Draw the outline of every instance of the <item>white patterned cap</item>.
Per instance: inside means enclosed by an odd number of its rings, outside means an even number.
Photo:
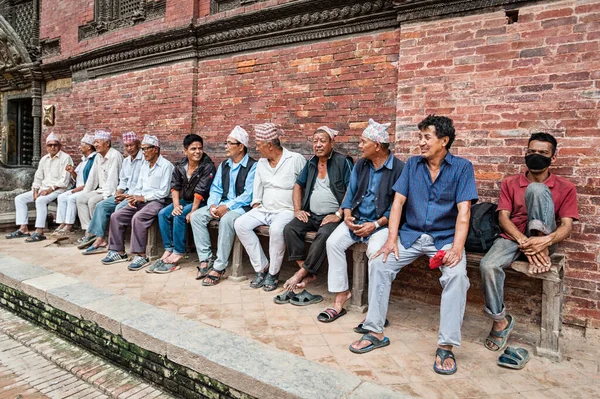
[[[339,131],[332,129],[326,126],[321,126],[314,132],[323,131],[325,132],[331,137],[329,138],[334,139],[339,133]]]
[[[249,135],[248,134],[244,129],[239,126],[235,126],[235,127],[231,132],[228,137],[230,137],[236,140],[241,143],[247,148],[248,148],[249,139]]]
[[[87,144],[93,146],[95,137],[94,135],[88,133],[87,132],[81,140],[81,143]]]
[[[111,135],[110,132],[109,132],[102,130],[96,130],[94,136],[95,140],[110,140]]]
[[[278,124],[271,123],[266,123],[262,124],[258,124],[254,126],[255,132],[255,141],[270,141],[274,139],[278,138],[283,135],[283,131]]]
[[[160,143],[159,139],[155,136],[145,134],[143,140],[142,139],[142,144],[158,147],[160,148]]]
[[[60,139],[59,138],[56,134],[52,133],[50,133],[47,137],[45,143],[46,141],[46,145],[47,144],[53,141],[60,143]]]
[[[389,143],[389,135],[386,129],[392,124],[390,123],[381,124],[371,119],[369,119],[368,125],[363,132],[362,136],[368,139],[378,143]]]

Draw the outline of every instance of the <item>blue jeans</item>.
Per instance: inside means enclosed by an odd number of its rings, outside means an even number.
[[[187,229],[186,216],[191,210],[193,204],[180,199],[179,203],[183,206],[182,214],[177,216],[171,215],[174,208],[173,204],[171,204],[161,210],[158,215],[159,227],[165,251],[171,252],[178,255],[184,255],[186,251],[186,233]]]
[[[495,321],[502,321],[506,315],[504,303],[504,286],[505,274],[504,269],[519,257],[521,253],[517,242],[500,237],[494,241],[493,245],[480,262],[480,270],[485,301],[484,314]],[[556,230],[556,224],[553,199],[549,189],[544,183],[530,183],[525,192],[525,200],[528,216],[528,222],[525,234],[529,237],[532,230],[538,231],[546,235]],[[553,252],[555,247],[551,247],[549,252]]]
[[[93,235],[99,237],[105,237],[108,223],[111,215],[116,210],[120,209],[127,204],[127,201],[122,201],[117,204],[114,195],[101,201],[97,204],[90,222],[87,232],[89,235]]]

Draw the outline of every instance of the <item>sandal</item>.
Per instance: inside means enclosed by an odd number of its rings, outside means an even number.
[[[433,368],[436,373],[444,375],[449,375],[454,374],[457,370],[457,365],[456,360],[452,351],[450,350],[446,350],[441,348],[437,348],[436,352],[436,356],[440,357],[441,360],[440,363],[442,366],[446,359],[452,359],[454,362],[454,368],[450,370],[437,369],[437,364],[434,360]]]
[[[349,347],[351,352],[359,354],[363,354],[382,347],[388,346],[390,343],[389,337],[385,337],[381,340],[376,337],[370,333],[368,333],[363,335],[359,341],[359,343],[362,341],[368,341],[372,343],[368,346],[360,349],[353,348],[352,343]]]
[[[279,304],[285,304],[290,302],[296,295],[292,290],[287,290],[285,291],[273,298],[274,303]]]
[[[25,237],[29,237],[32,235],[29,233],[24,233],[20,230],[17,230],[4,236],[7,239],[12,239]]]
[[[250,282],[250,287],[255,289],[260,288],[264,285],[265,278],[268,273],[269,272],[263,271],[257,273],[255,278]]]
[[[325,323],[329,323],[334,321],[341,317],[347,313],[346,309],[344,308],[339,312],[333,308],[328,308],[318,314],[317,319],[320,321]]]
[[[499,351],[503,349],[506,345],[509,337],[515,325],[515,318],[511,315],[506,315],[509,324],[504,330],[500,331],[491,330],[484,344],[487,349],[493,351]],[[493,348],[491,344],[495,344],[497,348]]]
[[[268,273],[263,283],[263,290],[267,292],[272,291],[276,289],[279,282],[278,277],[278,273],[274,275]]]
[[[519,370],[524,368],[530,358],[529,353],[526,349],[517,347],[515,348],[511,347],[507,347],[502,355],[498,358],[498,365],[504,367]]]
[[[306,290],[304,290],[299,294],[295,295],[294,297],[289,300],[290,304],[297,306],[305,306],[317,303],[323,301],[323,297],[320,295],[313,295]]]
[[[366,334],[370,332],[370,331],[364,328],[363,329],[363,325],[366,320],[367,319],[365,319],[354,328],[354,332],[361,334]],[[388,327],[389,325],[390,324],[388,319],[385,319],[384,326],[384,328]]]
[[[214,286],[218,284],[222,277],[225,272],[225,270],[220,271],[213,268],[212,267],[210,271],[214,271],[218,273],[218,275],[216,276],[208,274],[206,276],[202,282],[203,287],[204,286]]]
[[[200,261],[200,265],[198,266],[197,267],[198,271],[197,275],[194,279],[198,280],[202,279],[206,277],[210,271],[214,262],[214,261],[212,257],[205,260]],[[200,266],[203,264],[207,264],[206,265],[205,267]]]
[[[31,236],[25,239],[25,242],[29,243],[33,242],[37,242],[41,241],[46,240],[46,236],[43,235],[36,232],[34,232]]]

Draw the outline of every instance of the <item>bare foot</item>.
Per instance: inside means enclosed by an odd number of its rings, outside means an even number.
[[[299,283],[301,283],[306,276],[308,275],[308,271],[304,268],[300,268],[293,276],[284,283],[283,288],[286,289],[295,289]]]
[[[102,237],[97,237],[92,245],[93,246],[97,248],[107,246],[108,244],[104,238]]]
[[[164,252],[160,259],[164,261],[166,261],[172,254],[172,252],[168,251],[164,251]]]
[[[501,339],[501,338],[493,334],[493,332],[500,332],[504,330],[505,330],[509,323],[507,319],[505,318],[501,321],[494,321],[493,324],[491,335],[495,338],[499,340]],[[498,346],[491,341],[487,340],[487,343],[490,348],[490,349],[497,350]]]
[[[304,289],[307,285],[308,284],[313,281],[316,280],[317,276],[313,274],[310,274],[306,276],[300,283],[296,284],[296,288],[299,289]]]
[[[348,289],[348,291],[337,293],[332,307],[338,312],[338,313],[342,311],[344,305],[351,297],[352,296],[350,291]]]
[[[449,358],[445,359],[444,363],[442,364],[441,365],[441,360],[439,356],[436,356],[436,360],[435,360],[437,368],[437,369],[441,370],[448,371],[452,370],[455,366],[455,362],[453,359]],[[439,348],[447,350],[452,350],[453,347],[450,345],[439,345]]]
[[[171,255],[164,259],[164,262],[170,264],[177,264],[182,258],[182,256],[178,254],[172,253],[171,254]]]

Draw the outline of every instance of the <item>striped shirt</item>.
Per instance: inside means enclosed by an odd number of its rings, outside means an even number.
[[[427,234],[433,237],[435,247],[439,250],[445,245],[453,242],[458,211],[457,204],[466,201],[470,201],[474,204],[478,199],[473,167],[470,161],[447,153],[441,165],[437,178],[433,183],[425,159],[421,156],[416,156],[409,158],[399,178],[392,189],[405,197],[406,221],[400,229],[400,237],[402,245],[407,249],[423,234]]]

